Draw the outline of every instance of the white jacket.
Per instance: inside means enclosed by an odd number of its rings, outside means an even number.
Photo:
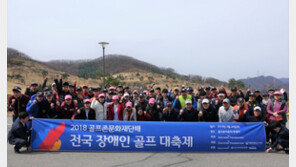
[[[108,104],[106,102],[103,104],[102,104],[96,99],[94,99],[91,104],[91,108],[95,110],[96,114],[96,120],[107,120],[107,110]]]
[[[133,106],[132,111],[130,118],[128,120],[128,112],[126,108],[124,109],[123,114],[123,121],[137,121],[137,115],[136,110]]]
[[[224,106],[221,106],[218,111],[219,121],[220,122],[234,122],[234,118],[238,119],[237,118],[239,117],[238,113],[234,113],[233,111],[233,107],[231,106],[227,109],[229,110],[225,110]]]

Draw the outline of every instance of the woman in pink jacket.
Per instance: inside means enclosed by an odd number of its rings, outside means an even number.
[[[267,106],[267,111],[269,120],[272,121],[278,121],[284,124],[286,123],[285,116],[285,114],[287,110],[287,106],[286,101],[281,99],[281,97],[282,93],[280,91],[276,91],[274,94],[274,99],[270,101],[269,102]]]

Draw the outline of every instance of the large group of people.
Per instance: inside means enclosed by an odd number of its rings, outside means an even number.
[[[17,86],[12,89],[13,94],[8,99],[8,111],[12,112],[13,121],[15,125],[9,133],[8,142],[15,145],[15,152],[19,152],[19,149],[24,146],[30,148],[26,139],[27,135],[19,134],[13,131],[17,127],[31,129],[31,120],[35,118],[64,119],[97,120],[130,121],[162,121],[217,122],[264,122],[266,129],[266,141],[268,145],[266,152],[283,150],[288,152],[289,137],[289,133],[286,127],[287,118],[286,114],[288,97],[285,90],[278,91],[271,89],[267,92],[253,91],[249,89],[245,93],[235,87],[231,87],[229,92],[222,86],[218,88],[209,86],[205,87],[198,87],[196,93],[192,87],[187,87],[184,85],[172,89],[156,87],[155,84],[151,85],[148,90],[136,89],[131,90],[128,86],[116,85],[105,87],[89,87],[87,84],[79,86],[75,83],[64,82],[62,77],[59,79],[55,79],[53,83],[47,87],[47,77],[43,82],[42,86],[35,82],[32,82],[23,95],[21,88]],[[16,138],[20,138],[25,140],[16,140]]]

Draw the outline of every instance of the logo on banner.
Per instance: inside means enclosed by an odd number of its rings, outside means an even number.
[[[46,137],[44,138],[42,142],[39,146],[38,148],[41,150],[45,150],[56,151],[60,150],[62,143],[60,139],[59,141],[60,136],[64,133],[66,125],[64,122],[60,122],[62,123],[56,127],[49,130],[50,131],[45,131],[42,133],[47,133]]]

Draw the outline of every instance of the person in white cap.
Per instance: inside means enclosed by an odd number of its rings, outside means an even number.
[[[267,122],[265,121],[265,117],[263,117],[262,111],[261,107],[257,106],[254,108],[254,116],[247,116],[245,113],[244,118],[245,122],[264,122],[266,124]]]
[[[108,105],[106,101],[105,103],[105,96],[102,92],[98,97],[98,98],[92,101],[91,104],[91,108],[95,110],[96,116],[96,120],[107,120],[107,109]]]
[[[188,99],[185,102],[185,106],[184,108],[180,110],[179,116],[179,120],[182,121],[194,122],[198,121],[198,111],[194,108],[192,106],[192,100]]]
[[[124,103],[124,105],[128,102],[130,101],[130,97],[129,93],[124,93],[122,103]]]
[[[210,100],[208,99],[203,99],[202,102],[202,108],[200,112],[199,110],[199,119],[200,121],[211,122],[218,122],[219,118],[218,120],[218,113],[215,107],[214,108],[212,104],[210,104]]]
[[[234,111],[232,107],[230,104],[229,98],[228,100],[227,98],[223,100],[223,104],[219,109],[218,114],[219,118],[219,122],[234,122],[234,118],[238,118],[238,114],[235,109]]]

